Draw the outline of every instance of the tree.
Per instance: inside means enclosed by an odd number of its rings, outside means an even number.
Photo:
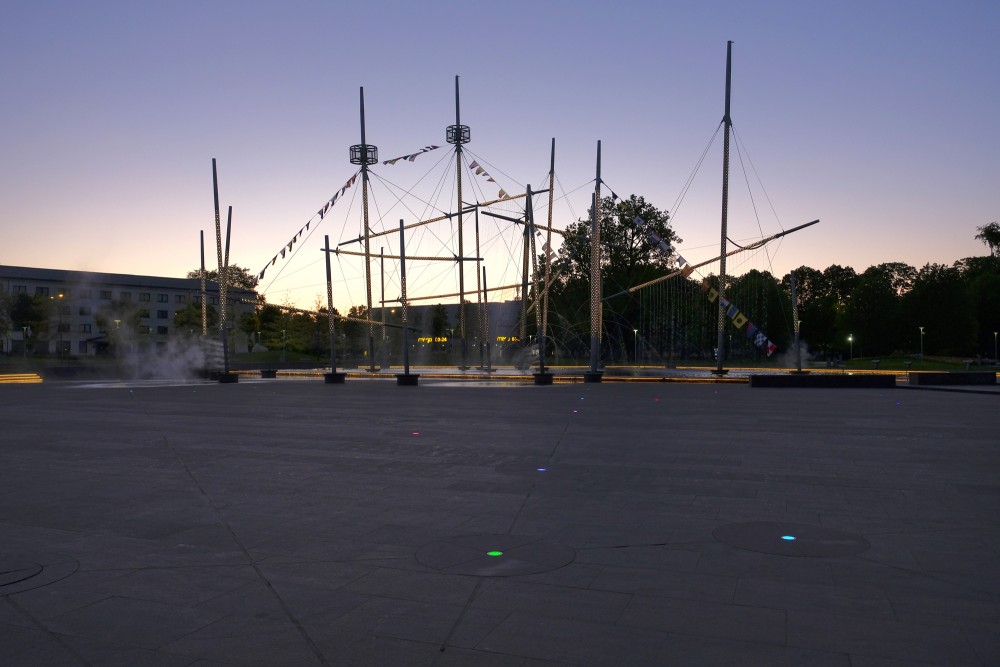
[[[963,356],[975,352],[976,329],[973,304],[968,283],[958,269],[937,264],[927,264],[918,272],[911,289],[904,298],[904,306],[907,317],[907,324],[898,343],[913,341],[909,349],[919,349],[919,331],[922,326],[925,331],[924,348],[940,355]]]
[[[848,326],[859,344],[856,348],[867,350],[869,354],[883,355],[893,352],[899,342],[898,333],[903,322],[901,296],[910,290],[917,273],[913,267],[902,263],[886,263],[870,267],[860,275],[847,303],[847,318]]]
[[[253,291],[257,283],[255,275],[250,273],[248,269],[241,267],[235,264],[231,264],[228,268],[228,274],[229,280],[228,285],[239,289]],[[219,274],[218,270],[206,270],[205,273],[206,280],[210,281],[217,282]],[[201,275],[201,269],[195,269],[188,272],[186,277],[190,279],[200,279]]]
[[[642,197],[633,194],[626,199],[618,200],[608,197],[601,199],[601,277],[604,295],[612,295],[669,272],[678,263],[672,249],[680,240],[669,226],[669,213],[656,208]],[[590,269],[591,222],[589,216],[569,225],[552,267],[555,278],[550,290],[550,308],[556,315],[550,319],[559,323],[560,345],[577,350],[585,348],[584,341],[589,340]],[[606,335],[604,343],[618,355],[631,354],[633,330],[639,324],[640,302],[635,294],[608,299],[604,304]],[[646,225],[667,247],[665,251],[632,221],[638,215]]]
[[[188,303],[183,309],[176,312],[173,319],[174,326],[177,330],[190,332],[200,336],[202,332],[201,309],[201,305],[194,303]],[[218,312],[214,306],[208,305],[206,318],[209,335],[218,334]]]
[[[995,221],[977,228],[978,233],[974,238],[981,241],[988,246],[993,257],[1000,257],[1000,223]]]
[[[260,320],[257,313],[243,313],[240,315],[238,328],[247,336],[247,342],[248,352],[252,352],[255,341],[256,334],[260,329]]]

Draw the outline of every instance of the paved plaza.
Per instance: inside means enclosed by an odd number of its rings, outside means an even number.
[[[804,665],[841,666],[1000,665],[1000,394],[910,389],[763,389],[740,384],[631,383],[519,385],[422,379],[418,387],[351,378],[341,386],[317,379],[243,379],[238,384],[50,382],[0,386],[0,662],[4,666],[283,666]]]

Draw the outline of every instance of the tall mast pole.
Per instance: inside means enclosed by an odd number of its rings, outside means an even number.
[[[224,371],[228,374],[226,348],[226,312],[225,303],[227,295],[226,290],[220,215],[216,158],[212,158],[212,164],[215,226],[217,245],[217,254],[218,272],[217,281],[219,292],[220,311],[219,318],[219,329],[220,341],[223,347],[223,353]]]
[[[731,65],[732,41],[727,41],[727,52],[726,75],[724,126],[724,144],[723,167],[721,225],[720,269],[719,273],[718,298],[717,360],[716,375],[725,373],[723,368],[725,351],[724,344],[725,338],[724,334],[726,315],[726,308],[723,304],[724,300],[726,279],[727,232],[728,214],[728,193],[731,119],[730,110],[731,84]]]
[[[544,254],[544,273],[542,295],[542,318],[540,336],[540,357],[542,368],[541,372],[544,372],[545,337],[548,330],[548,292],[551,272],[552,246],[552,229],[554,194],[555,138],[552,138],[551,145],[550,170],[549,175],[549,187],[546,241],[543,248]]]
[[[369,185],[368,166],[377,162],[377,146],[366,144],[366,136],[364,94],[363,87],[360,87],[360,108],[361,144],[350,147],[350,160],[352,164],[360,165],[362,177],[364,242],[366,289],[366,318],[368,322],[368,346],[369,372],[375,372],[374,344],[374,322],[372,318],[372,295],[370,237],[368,197]]]
[[[380,302],[381,336],[380,353],[386,361],[386,366],[390,365],[386,349],[386,329],[385,300],[385,286],[384,263],[384,247],[380,247]]]
[[[589,377],[591,382],[600,382],[600,345],[602,314],[601,257],[600,235],[601,229],[600,211],[601,205],[601,140],[597,144],[596,182],[592,208],[591,244],[590,291],[591,300],[590,363]]]
[[[325,259],[327,296],[328,316],[328,336],[330,351],[330,355],[331,375],[337,372],[336,364],[335,339],[335,322],[334,309],[332,295],[332,276],[330,254],[329,236],[324,234],[324,251]]]
[[[523,346],[527,344],[528,291],[529,255],[529,246],[532,230],[532,226],[530,220],[530,205],[532,194],[530,183],[527,187],[527,202],[526,207],[523,240],[522,280],[521,293],[521,308],[519,334],[520,342]]]
[[[485,324],[485,312],[483,308],[483,300],[481,272],[481,263],[482,259],[480,247],[479,206],[477,205],[474,212],[475,228],[476,256],[477,296],[477,311],[479,315],[479,346],[480,368],[484,367],[484,338],[486,329]]]
[[[461,369],[465,370],[467,366],[467,345],[464,288],[464,260],[463,227],[462,168],[462,145],[470,141],[470,128],[461,124],[460,113],[459,76],[455,75],[455,97],[456,123],[446,129],[446,141],[455,145],[456,157],[457,220],[458,224],[458,256],[457,260],[459,268],[459,333],[461,340]]]
[[[200,250],[201,268],[200,279],[201,301],[201,313],[202,337],[207,336],[207,296],[206,281],[204,231],[200,230]]]

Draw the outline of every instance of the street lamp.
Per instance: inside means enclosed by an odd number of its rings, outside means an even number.
[[[634,363],[638,364],[637,347],[637,335],[638,329],[633,329],[634,335]]]
[[[853,360],[853,334],[849,334],[848,339],[848,340],[850,347],[850,360]]]
[[[924,326],[919,326],[920,338],[920,360],[923,361],[924,359],[923,346]]]

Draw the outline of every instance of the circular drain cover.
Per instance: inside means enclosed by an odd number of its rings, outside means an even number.
[[[856,554],[870,549],[870,544],[861,536],[845,532],[805,524],[778,522],[745,522],[725,525],[715,529],[713,534],[716,539],[728,545],[757,552],[780,555],[806,557],[836,557]]]
[[[0,553],[0,596],[13,594],[44,586],[64,578],[75,572],[80,564],[73,558],[52,554],[12,554]]]
[[[575,560],[575,551],[571,548],[553,543],[534,536],[502,535],[471,535],[445,539],[428,544],[420,548],[416,554],[416,559],[423,565],[452,574],[501,577],[532,574],[553,570],[564,566]]]

